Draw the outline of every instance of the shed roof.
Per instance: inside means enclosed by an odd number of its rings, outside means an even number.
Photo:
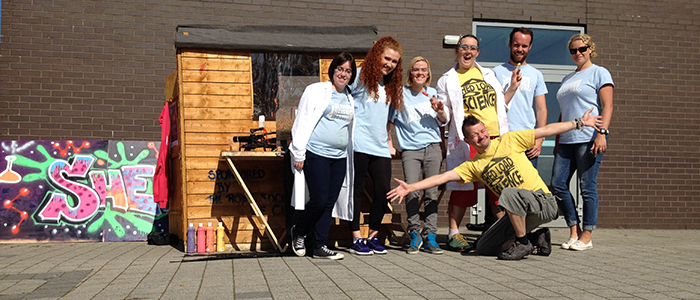
[[[215,24],[197,24],[193,25],[178,25],[175,43],[176,48],[232,49],[242,50],[277,51],[302,52],[367,52],[372,46],[377,37],[377,29],[373,26],[329,26],[325,27],[311,26],[269,26],[243,25],[239,26]]]

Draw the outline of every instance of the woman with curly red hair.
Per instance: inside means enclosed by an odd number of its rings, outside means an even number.
[[[386,254],[386,250],[376,237],[387,206],[386,194],[390,190],[391,170],[391,157],[396,151],[392,145],[388,119],[390,106],[398,110],[403,109],[402,50],[401,46],[393,37],[381,37],[370,49],[358,71],[360,75],[350,87],[355,102],[354,155],[354,216],[349,228],[353,233],[353,244],[349,252],[359,255]],[[364,192],[364,186],[365,178],[368,171],[374,185],[374,194],[369,216],[369,232],[367,240],[361,237],[360,226],[361,199]]]

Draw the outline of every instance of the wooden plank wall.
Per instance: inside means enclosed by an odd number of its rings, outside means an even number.
[[[179,51],[178,58],[181,89],[181,134],[183,170],[183,221],[179,236],[185,237],[187,223],[211,223],[223,222],[227,234],[226,241],[236,250],[268,248],[270,244],[252,217],[252,213],[242,190],[235,180],[228,166],[219,157],[222,150],[237,150],[238,144],[231,141],[233,136],[249,135],[251,129],[259,124],[253,120],[253,94],[250,51],[217,51],[192,49]],[[278,236],[284,232],[284,209],[274,206],[282,201],[282,175],[280,163],[268,162],[269,166],[241,162],[238,168],[265,214],[269,214],[268,221]],[[266,128],[270,131],[275,131],[275,123],[267,121]]]
[[[195,228],[200,222],[204,224],[223,222],[227,236],[225,241],[236,250],[271,248],[268,239],[263,237],[264,233],[255,219],[242,190],[235,180],[227,164],[219,158],[221,150],[237,150],[238,145],[232,142],[232,136],[248,135],[251,128],[257,127],[257,120],[253,120],[253,91],[250,52],[195,49],[178,49],[178,65],[181,165],[181,209],[174,208],[176,220],[172,221],[171,232],[185,240],[188,223],[194,223]],[[235,161],[236,165],[279,240],[285,231],[282,160],[261,162]],[[319,54],[319,80],[328,81],[328,67],[336,54]],[[276,131],[275,122],[267,121],[266,128],[270,131]],[[357,59],[358,64],[363,60]]]

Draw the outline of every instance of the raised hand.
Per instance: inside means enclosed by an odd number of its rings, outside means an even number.
[[[439,113],[444,111],[444,105],[440,100],[439,102],[434,94],[430,99],[431,105],[434,110]]]
[[[515,91],[518,88],[522,80],[522,77],[519,66],[521,64],[517,64],[519,65],[514,68],[513,69],[510,84],[510,85]]]

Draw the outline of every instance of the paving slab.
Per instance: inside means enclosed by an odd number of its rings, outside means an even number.
[[[503,261],[475,254],[446,251],[442,256],[423,253],[408,255],[399,247],[389,247],[389,254],[360,257],[349,254],[345,248],[337,249],[347,257],[340,261],[319,260],[291,255],[231,253],[224,256],[188,256],[169,246],[150,246],[143,242],[36,244],[0,244],[0,299],[224,299],[553,299],[700,299],[700,230],[655,230],[599,229],[594,232],[595,248],[581,252],[558,249],[559,244],[567,239],[568,229],[556,229],[552,230],[553,251],[549,257],[532,256],[520,261]],[[438,232],[443,238],[447,231],[444,227]],[[469,232],[468,236],[473,237],[479,233]]]

